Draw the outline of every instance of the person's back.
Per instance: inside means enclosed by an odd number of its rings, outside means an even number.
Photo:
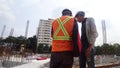
[[[61,17],[56,19],[56,20],[53,21],[52,26],[52,39],[53,37],[52,44],[52,50],[50,64],[50,68],[72,68],[73,60],[73,47],[72,36],[74,25],[74,18],[70,16],[72,15],[72,14],[70,10],[66,9],[64,11],[63,9],[62,15]]]
[[[69,16],[63,16],[61,17],[56,19],[52,24],[53,28],[52,26],[53,30],[53,35],[52,48],[52,52],[56,52],[69,51],[73,51],[72,35],[72,34],[74,23],[74,18],[73,18]]]

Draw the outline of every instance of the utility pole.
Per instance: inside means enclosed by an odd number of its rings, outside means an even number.
[[[27,22],[25,33],[25,39],[27,39],[28,31],[29,23],[29,19]]]
[[[27,40],[26,42],[27,38],[28,30],[29,24],[29,20],[27,20],[27,23],[25,31],[25,37],[24,35],[25,38],[23,42],[23,44],[21,44],[21,50],[20,51],[22,55],[22,58],[25,54],[26,46]]]
[[[106,31],[106,27],[105,20],[102,20],[102,27],[103,39],[103,44],[106,44],[107,42],[107,38]]]
[[[9,36],[9,37],[13,35],[14,29],[15,28],[11,28],[11,30]]]
[[[6,28],[6,25],[4,25],[1,35],[1,38],[3,38],[4,32]]]
[[[103,46],[106,46],[107,42],[106,31],[106,27],[105,20],[101,20],[103,21],[100,23],[102,23],[102,27],[103,37]],[[106,51],[108,51],[105,47],[104,49],[104,53],[105,53],[104,57],[106,57],[108,52]]]

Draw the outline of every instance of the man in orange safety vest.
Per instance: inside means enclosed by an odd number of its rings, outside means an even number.
[[[72,16],[72,12],[68,9],[64,9],[62,12],[62,16],[54,20],[52,24],[52,39],[53,37],[52,44],[52,50],[50,62],[50,68],[72,68],[74,54],[73,54],[75,49],[74,48],[74,44],[77,44],[78,38],[79,37],[78,34],[79,36],[78,31],[78,25],[74,18]],[[80,45],[81,47],[81,44]]]

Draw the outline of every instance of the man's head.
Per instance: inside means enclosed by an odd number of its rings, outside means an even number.
[[[77,14],[75,16],[75,17],[78,22],[82,22],[83,21],[85,16],[85,12],[81,11],[77,12]]]
[[[62,16],[72,16],[72,12],[68,9],[64,9],[62,12]]]

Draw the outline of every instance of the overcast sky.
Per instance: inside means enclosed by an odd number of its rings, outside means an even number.
[[[30,21],[29,26],[28,33],[28,37],[35,35],[36,33],[40,18],[41,19],[46,19],[51,18],[53,19],[58,17],[61,16],[61,12],[64,8],[68,8],[69,9],[73,12],[73,17],[76,13],[76,12],[81,10],[86,12],[86,17],[93,17],[95,20],[95,24],[96,24],[99,35],[99,37],[97,39],[96,44],[98,45],[102,44],[103,40],[102,42],[103,35],[102,37],[102,31],[101,20],[104,19],[105,19],[106,23],[107,35],[107,42],[110,43],[120,43],[120,29],[119,31],[120,24],[119,15],[120,17],[120,12],[119,5],[120,7],[119,0],[0,0],[0,32],[1,34],[4,25],[6,25],[6,29],[3,36],[6,37],[9,35],[11,28],[14,28],[14,31],[13,36],[18,36],[23,35],[24,37],[25,33],[25,29],[27,20],[29,20]]]

